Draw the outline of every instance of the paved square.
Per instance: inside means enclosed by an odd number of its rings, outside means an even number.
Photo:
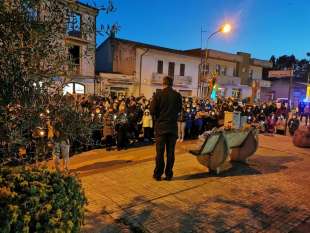
[[[177,145],[174,171],[175,176],[172,182],[165,181],[157,182],[151,178],[154,167],[154,154],[155,150],[153,146],[131,149],[122,152],[99,150],[89,151],[73,157],[70,166],[71,170],[79,173],[89,202],[83,232],[170,232],[287,232],[310,232],[310,150],[293,147],[290,137],[278,136],[260,136],[260,145],[255,155],[250,158],[248,165],[237,164],[218,176],[208,174],[206,168],[199,164],[195,157],[189,154],[188,150],[197,146],[198,141],[183,142]]]

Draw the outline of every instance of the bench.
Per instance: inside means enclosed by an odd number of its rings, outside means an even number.
[[[219,131],[211,134],[207,136],[207,137],[199,150],[190,150],[190,153],[197,157],[197,159],[202,165],[206,166],[209,170],[210,171],[214,171],[218,174],[220,173],[221,167],[227,159],[229,154],[229,147],[227,142],[224,136],[223,132]]]
[[[197,157],[197,160],[203,165],[207,167],[210,171],[214,171],[219,174],[224,164],[227,159],[230,155],[230,161],[242,162],[246,162],[249,157],[255,153],[258,147],[258,141],[257,130],[253,128],[243,130],[238,130],[220,131],[214,132],[208,135],[204,141],[204,142],[199,150],[190,150],[190,153]]]
[[[253,155],[256,151],[258,147],[258,133],[256,129],[254,128],[249,128],[251,129],[226,131],[225,130],[224,135],[231,150],[230,155],[230,159],[231,161],[240,162],[246,162],[249,157]]]

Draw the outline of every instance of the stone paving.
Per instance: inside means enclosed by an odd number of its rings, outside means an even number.
[[[173,180],[156,182],[151,178],[154,167],[154,146],[131,149],[119,152],[115,151],[109,152],[100,149],[87,152],[74,156],[70,165],[71,170],[79,174],[89,202],[83,232],[93,233],[100,232],[157,232],[169,233],[176,232],[293,232],[310,232],[310,149],[297,148],[293,146],[289,137],[281,136],[260,136],[260,146],[255,155],[250,158],[248,165],[235,164],[229,169],[218,176],[207,173],[207,169],[198,163],[195,157],[190,155],[187,150],[198,146],[198,141],[179,143],[176,150],[176,160],[174,170],[175,176]]]

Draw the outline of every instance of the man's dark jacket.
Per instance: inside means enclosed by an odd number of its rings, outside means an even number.
[[[171,87],[168,87],[158,92],[153,96],[153,98],[150,109],[151,114],[155,119],[155,131],[156,137],[160,136],[164,134],[172,134],[177,135],[177,121],[178,115],[182,109],[182,96],[178,92],[174,91]]]

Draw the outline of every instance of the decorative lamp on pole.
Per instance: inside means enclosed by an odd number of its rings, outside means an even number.
[[[209,35],[206,42],[205,55],[205,59],[203,59],[203,53],[201,53],[201,59],[200,74],[200,78],[198,88],[198,93],[200,90],[201,94],[203,93],[203,87],[205,86],[201,85],[206,82],[207,84],[209,80],[205,80],[206,73],[206,69],[202,68],[206,66],[202,66],[207,64],[208,54],[209,53],[208,48],[208,43],[211,38],[215,35],[219,33],[223,33],[226,34],[230,32],[232,28],[230,24],[226,23],[225,24],[221,26],[218,30],[214,32]],[[207,31],[205,31],[201,30],[201,52],[202,50],[202,33]],[[208,96],[209,96],[212,90],[208,90]],[[203,79],[203,83],[202,81]]]

